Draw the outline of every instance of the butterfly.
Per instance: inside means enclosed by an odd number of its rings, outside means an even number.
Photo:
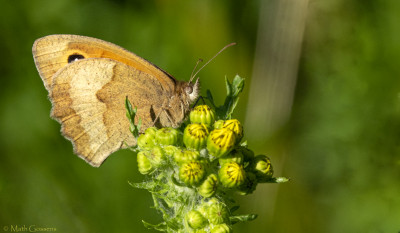
[[[183,121],[189,110],[191,105],[199,97],[200,85],[198,78],[193,82],[193,75],[189,82],[177,80],[169,74],[146,60],[114,44],[99,39],[76,35],[49,35],[35,41],[32,50],[36,67],[49,94],[49,98],[52,104],[51,117],[60,122],[62,135],[73,143],[74,152],[94,167],[100,166],[109,155],[117,150],[135,145],[136,141],[129,129],[130,123],[126,116],[125,101],[127,97],[133,106],[137,106],[137,115],[142,121],[141,131],[155,124],[164,127],[176,127]]]

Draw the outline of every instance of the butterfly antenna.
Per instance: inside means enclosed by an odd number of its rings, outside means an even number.
[[[224,47],[210,59],[200,68],[199,69],[195,74],[191,76],[191,78],[189,82],[191,82],[194,77],[196,77],[199,72],[207,65],[216,57],[222,52],[229,47],[234,46],[232,45],[236,45],[235,41],[234,43],[231,43],[227,45]]]
[[[203,61],[200,57],[200,60],[199,58],[191,74],[190,78],[189,83],[191,83],[194,77],[193,74],[195,71],[200,62],[204,62]]]

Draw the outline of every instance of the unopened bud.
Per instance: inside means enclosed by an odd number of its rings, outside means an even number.
[[[210,154],[215,157],[221,157],[229,153],[233,148],[235,144],[236,138],[235,134],[232,130],[224,128],[220,129],[216,129],[212,131],[211,132],[207,140],[207,148]]]
[[[242,165],[240,165],[234,162],[231,162],[223,164],[218,173],[220,182],[226,187],[229,188],[238,187],[244,183],[246,176],[245,172]]]
[[[191,231],[189,232],[191,233],[210,233],[204,229],[195,229]]]
[[[156,136],[155,135],[157,131],[157,128],[155,127],[150,127],[145,130],[145,134]]]
[[[223,120],[217,120],[219,121],[215,121],[214,126],[213,124],[214,129],[221,129],[223,126],[225,121]]]
[[[221,166],[225,163],[230,162],[235,162],[240,165],[243,164],[244,160],[244,156],[241,150],[233,149],[230,153],[224,156],[219,158],[219,162]]]
[[[165,159],[165,154],[162,148],[158,146],[156,146],[152,148],[147,155],[148,155],[148,158],[154,167],[158,167],[164,163],[166,158]]]
[[[273,174],[273,168],[270,160],[267,156],[263,155],[259,155],[257,156],[256,156],[253,162],[252,169],[253,167],[253,172],[254,172],[259,182],[266,182],[272,178]]]
[[[210,232],[211,233],[229,233],[233,232],[231,228],[231,227],[226,224],[219,224],[214,226],[213,226]]]
[[[173,154],[174,160],[177,164],[181,164],[186,163],[191,161],[195,161],[199,159],[200,158],[200,154],[198,151],[192,150],[177,150],[176,152],[175,150],[174,156]]]
[[[183,136],[183,142],[187,148],[189,148],[199,150],[206,147],[207,139],[209,133],[207,128],[206,125],[202,124],[190,124],[185,128]]]
[[[190,186],[196,185],[200,183],[204,177],[205,171],[204,165],[198,161],[193,161],[186,163],[182,164],[179,170],[179,177],[181,181]]]
[[[230,120],[226,120],[223,124],[222,128],[227,128],[233,131],[236,135],[236,143],[240,142],[243,137],[243,128],[240,122],[236,119],[232,119]]]
[[[172,157],[176,151],[177,152],[179,149],[179,148],[175,146],[169,145],[168,146],[164,146],[164,148],[163,148],[166,155],[170,157]]]
[[[218,177],[214,174],[210,174],[199,187],[198,190],[199,194],[203,196],[204,197],[210,197],[214,195],[217,189],[218,183]]]
[[[153,134],[149,134],[145,133],[146,134],[141,134],[138,138],[137,143],[138,147],[142,149],[150,149],[155,146],[155,138]]]
[[[155,135],[156,142],[161,145],[177,145],[179,140],[179,131],[176,129],[170,127],[166,127],[158,130]]]
[[[150,173],[153,169],[151,168],[153,168],[149,160],[146,155],[146,153],[148,154],[151,152],[145,151],[140,151],[137,155],[137,157],[138,169],[140,173],[145,175],[146,174]]]
[[[220,202],[215,202],[217,203],[209,203],[207,210],[207,216],[206,216],[210,223],[215,224],[215,225],[218,224],[229,223],[229,214],[228,209],[224,203]]]
[[[191,123],[195,123],[208,125],[212,125],[215,119],[215,115],[214,110],[210,107],[206,105],[198,105],[200,106],[196,106],[190,113],[190,119]]]
[[[190,227],[194,229],[197,229],[202,228],[206,226],[208,222],[206,218],[198,211],[194,210],[192,210],[188,212],[186,216],[186,220]]]

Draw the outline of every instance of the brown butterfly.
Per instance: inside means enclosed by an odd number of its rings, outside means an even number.
[[[51,117],[60,122],[62,134],[71,141],[74,147],[74,152],[93,166],[98,167],[111,153],[125,147],[135,145],[136,141],[129,129],[129,121],[126,116],[125,101],[127,96],[133,106],[138,106],[137,115],[142,121],[141,131],[155,124],[165,127],[176,127],[183,121],[189,110],[191,104],[198,98],[200,86],[198,79],[192,83],[193,75],[189,82],[178,81],[166,72],[144,59],[118,46],[108,42],[93,38],[75,35],[51,35],[36,40],[33,46],[33,56],[40,75],[49,94],[49,98],[52,103]]]

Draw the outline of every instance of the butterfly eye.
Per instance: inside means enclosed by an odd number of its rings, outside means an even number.
[[[68,58],[68,63],[71,63],[75,61],[80,59],[84,59],[85,57],[83,55],[75,53],[75,54],[70,55]]]
[[[193,91],[193,90],[192,86],[187,86],[185,87],[185,91],[187,94],[191,94]]]

